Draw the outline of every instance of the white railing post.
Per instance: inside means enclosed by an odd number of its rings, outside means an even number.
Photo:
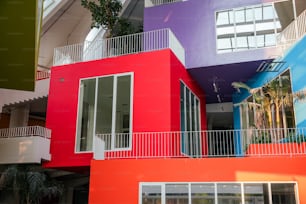
[[[93,158],[96,160],[104,160],[105,158],[105,142],[101,139],[103,138],[101,138],[96,135],[95,136],[93,148]]]

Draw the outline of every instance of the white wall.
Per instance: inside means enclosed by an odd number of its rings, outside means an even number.
[[[50,149],[50,140],[42,137],[36,136],[31,137],[26,137],[4,138],[0,138],[0,164],[34,163],[41,163],[41,160],[51,160]]]

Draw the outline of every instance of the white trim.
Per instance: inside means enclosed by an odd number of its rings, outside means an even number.
[[[134,108],[133,110],[134,105],[133,107],[134,95],[134,72],[131,72],[130,77],[130,111],[129,128],[130,137],[129,140],[129,146],[131,150],[132,148],[132,141],[133,133],[132,135],[133,131],[133,114]]]
[[[114,76],[113,79],[113,89],[112,106],[112,115],[111,132],[111,150],[115,149],[116,132],[116,113],[117,105],[116,107],[117,101],[117,76]]]
[[[94,118],[93,122],[94,121],[93,125],[92,140],[92,151],[95,152],[96,147],[95,143],[96,145],[96,124],[95,120],[96,122],[97,109],[98,93],[99,89],[98,91],[98,81],[96,78],[95,85],[95,97],[94,112]]]

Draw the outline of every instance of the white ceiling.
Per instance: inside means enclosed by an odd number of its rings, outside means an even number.
[[[44,18],[41,35],[39,57],[38,62],[39,68],[46,68],[50,69],[53,63],[53,56],[54,48],[73,44],[82,43],[85,39],[87,35],[90,30],[91,22],[91,16],[90,12],[82,7],[80,0],[62,0],[60,4],[49,14]],[[131,20],[136,21],[142,23],[143,16],[144,0],[126,0],[123,7],[123,12],[122,16]]]
[[[41,35],[39,56],[38,63],[39,67],[43,68],[45,67],[49,68],[52,66],[53,52],[54,48],[63,46],[83,42],[90,29],[91,21],[91,16],[89,11],[85,9],[81,6],[80,0],[63,0],[54,10],[43,22],[42,30]]]

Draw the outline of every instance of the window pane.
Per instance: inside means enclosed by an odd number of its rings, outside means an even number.
[[[185,131],[186,130],[185,125],[185,113],[186,115],[185,109],[185,105],[184,100],[185,102],[185,94],[184,89],[185,91],[184,85],[181,81],[180,83],[180,113],[181,119],[180,117],[181,127],[181,131]]]
[[[262,20],[262,7],[260,6],[261,7],[256,7],[254,10],[255,20],[257,21]]]
[[[191,121],[190,118],[191,120],[190,115],[190,105],[191,107],[190,100],[190,92],[188,88],[186,87],[185,86],[186,92],[186,96],[185,100],[186,106],[186,119],[187,131],[190,131],[191,129],[191,124],[190,126]]]
[[[115,77],[112,76],[108,77],[98,78],[98,94],[97,103],[96,124],[96,133],[97,135],[102,134],[101,136],[105,143],[105,149],[107,150],[111,149],[111,142],[112,138],[111,132],[112,134],[112,122],[113,100],[113,84],[114,78]]]
[[[274,10],[272,6],[273,5],[268,5],[270,6],[264,6],[263,9],[263,19],[266,20],[273,19],[274,17]]]
[[[237,49],[248,49],[249,48],[248,41],[247,37],[237,37]]]
[[[272,201],[273,203],[282,204],[296,204],[295,193],[295,184],[271,184],[272,197]]]
[[[196,131],[200,131],[200,120],[199,115],[200,117],[199,108],[199,101],[200,100],[196,99],[196,108],[195,106],[196,114]]]
[[[253,9],[252,8],[248,8],[247,10],[246,8],[246,22],[253,22],[254,18],[253,17]]]
[[[218,50],[227,50],[232,51],[232,50],[234,46],[231,41],[231,38],[224,38],[222,39],[218,39],[217,41],[218,45],[216,46],[218,46]]]
[[[83,80],[81,81],[79,97],[78,117],[77,134],[77,151],[88,151],[92,150],[93,128],[94,121],[94,117],[95,91],[95,87],[96,79],[89,79],[87,80]]]
[[[229,18],[228,11],[224,11],[226,12],[218,12],[217,15],[217,25],[224,25],[229,24]]]
[[[221,204],[240,204],[242,200],[241,195],[241,184],[220,183],[221,184],[217,184],[218,199],[218,203]]]
[[[166,204],[188,204],[188,184],[166,184]]]
[[[146,185],[144,186],[142,186],[142,204],[161,204],[161,186],[157,185],[148,186]]]
[[[117,79],[117,87],[116,108],[116,138],[115,147],[120,148],[129,147],[130,117],[130,101],[131,89],[130,91],[131,83],[131,76],[127,75],[129,76],[119,76]]]
[[[266,46],[269,47],[267,46],[272,46],[276,45],[276,39],[275,34],[267,34],[265,37],[266,42],[265,43]]]
[[[263,47],[265,46],[264,42],[265,44],[264,35],[258,35],[257,37],[256,35],[256,40],[257,46],[258,48]]]
[[[241,23],[245,22],[245,10],[243,9],[241,10],[236,10],[235,13],[235,21],[237,25],[237,23]]]
[[[191,196],[192,204],[214,204],[215,202],[215,185],[213,184],[192,184],[191,187]]]
[[[245,204],[262,204],[269,203],[269,198],[268,185],[266,184],[244,184],[244,190]]]

